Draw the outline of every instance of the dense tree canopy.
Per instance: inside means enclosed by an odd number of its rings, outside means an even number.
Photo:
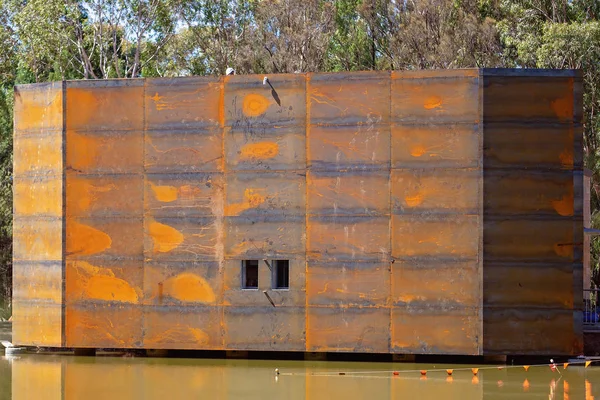
[[[150,76],[221,75],[228,66],[234,66],[239,73],[293,72],[483,67],[582,68],[585,79],[585,130],[584,147],[587,165],[593,172],[592,205],[595,225],[600,226],[600,62],[600,1],[591,0],[89,0],[0,0],[0,203],[0,299],[10,294],[12,197],[12,88],[14,84],[66,79],[100,79]],[[600,240],[594,243],[593,269],[595,283],[600,285]]]

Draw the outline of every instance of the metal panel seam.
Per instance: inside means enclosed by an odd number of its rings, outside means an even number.
[[[62,173],[62,238],[61,273],[62,277],[61,288],[62,292],[61,317],[61,343],[62,347],[66,347],[66,239],[67,235],[66,228],[66,200],[67,196],[66,167],[67,158],[66,149],[67,149],[66,142],[66,118],[67,84],[64,79],[62,82],[62,167],[61,165]]]

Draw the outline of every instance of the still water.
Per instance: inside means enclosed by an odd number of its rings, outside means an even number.
[[[520,398],[559,399],[600,399],[600,367],[569,366],[564,372],[553,372],[547,367],[532,367],[526,372],[522,367],[499,369],[495,367],[480,370],[477,377],[464,365],[438,365],[390,363],[224,360],[155,358],[86,357],[43,355],[23,355],[10,358],[0,358],[0,399],[83,399],[87,400],[104,399],[262,399],[401,399],[513,399]],[[437,370],[428,372],[424,377],[419,373],[420,369]],[[455,369],[451,377],[444,371],[449,368]],[[281,374],[276,379],[275,368],[279,368]],[[392,370],[400,371],[398,375],[393,375]]]

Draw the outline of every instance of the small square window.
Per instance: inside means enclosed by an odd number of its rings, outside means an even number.
[[[289,260],[275,260],[273,263],[273,281],[272,279],[274,289],[289,289]]]
[[[242,287],[245,289],[258,289],[258,264],[259,264],[258,260],[244,260],[242,263]]]

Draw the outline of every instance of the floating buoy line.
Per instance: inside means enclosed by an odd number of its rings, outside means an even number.
[[[557,372],[561,374],[561,366],[563,371],[567,369],[569,365],[583,365],[586,369],[593,363],[600,363],[600,359],[596,360],[587,360],[567,362],[561,364],[552,362],[543,364],[523,365],[511,365],[470,367],[447,369],[442,368],[438,369],[391,370],[379,370],[324,372],[283,372],[275,368],[275,376],[344,376],[381,375],[399,376],[403,374],[419,374],[423,377],[430,373],[443,373],[450,377],[456,372],[461,372],[468,371],[474,376],[478,375],[480,371],[489,370],[522,369],[526,372],[531,368],[539,368],[541,367],[548,368],[553,372]]]

